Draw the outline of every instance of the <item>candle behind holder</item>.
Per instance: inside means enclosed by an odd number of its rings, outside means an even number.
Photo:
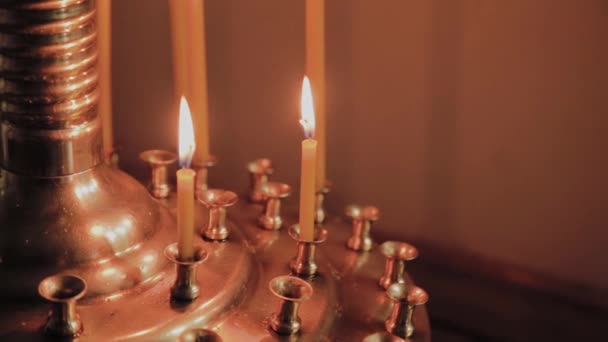
[[[54,275],[46,278],[40,282],[38,290],[41,297],[54,304],[44,327],[45,334],[53,336],[70,338],[79,336],[83,330],[83,325],[79,315],[76,310],[76,301],[85,295],[87,287],[86,282],[80,277],[73,275]]]
[[[209,208],[209,220],[208,225],[204,231],[203,236],[206,240],[215,241],[225,241],[229,235],[229,229],[226,224],[226,208],[236,204],[238,197],[235,192],[218,189],[210,189],[200,193],[198,196],[199,201]]]
[[[207,251],[201,245],[194,245],[194,251],[193,258],[186,260],[180,260],[177,243],[170,244],[172,245],[167,246],[164,252],[167,259],[176,265],[176,278],[174,284],[171,289],[171,298],[180,301],[191,301],[195,299],[199,296],[200,290],[197,279],[197,267],[207,259],[208,255]]]
[[[300,233],[299,225],[294,225],[289,228],[288,232],[291,238],[297,241],[297,253],[290,263],[290,268],[293,273],[299,276],[306,277],[311,277],[317,274],[318,268],[315,258],[317,245],[325,241],[327,237],[327,230],[319,226],[314,229],[312,241],[302,239]]]

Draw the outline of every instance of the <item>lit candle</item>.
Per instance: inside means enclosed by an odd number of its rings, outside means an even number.
[[[193,127],[191,115],[186,99],[183,96],[180,101],[179,120],[179,156],[181,169],[177,171],[177,215],[178,237],[178,253],[180,260],[191,260],[194,256],[193,239],[194,241],[194,203],[195,171],[189,168],[195,148],[195,144]]]
[[[98,51],[99,57],[98,61],[99,75],[99,98],[98,111],[101,118],[102,126],[102,136],[104,157],[108,158],[113,151],[112,106],[111,81],[111,0],[96,0],[98,35],[97,33],[98,45]]]
[[[304,77],[302,89],[301,106],[301,118],[300,122],[304,129],[306,139],[302,141],[301,150],[302,150],[301,163],[300,205],[299,216],[300,238],[307,241],[313,241],[314,235],[315,199],[316,188],[317,152],[317,142],[314,138],[315,134],[315,122],[314,105],[310,83],[307,77]]]
[[[326,80],[325,73],[325,0],[306,0],[305,23],[306,41],[306,73],[310,77],[312,88],[314,92],[316,120],[315,136],[318,141],[318,153],[317,164],[316,187],[317,192],[325,186],[326,178],[326,106],[325,95],[326,97],[325,84]]]

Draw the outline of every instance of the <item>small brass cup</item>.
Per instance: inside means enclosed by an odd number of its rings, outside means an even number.
[[[323,188],[316,192],[315,203],[315,224],[321,224],[325,221],[326,217],[326,211],[324,207],[324,203],[327,196],[330,191],[332,182],[326,181],[325,185]]]
[[[171,190],[168,179],[168,169],[171,164],[175,163],[178,158],[176,154],[168,151],[160,150],[148,150],[143,152],[139,155],[140,159],[148,164],[151,174],[150,181],[148,187],[150,193],[157,198],[165,198],[169,196]]]
[[[211,189],[200,192],[198,195],[198,200],[209,208],[209,220],[207,228],[203,231],[203,236],[206,240],[213,241],[225,241],[228,237],[230,231],[226,224],[226,218],[227,208],[235,204],[238,199],[238,197],[235,192],[218,189]]]
[[[315,257],[317,245],[325,241],[327,237],[327,230],[319,226],[316,227],[314,232],[313,241],[302,240],[300,237],[300,232],[299,225],[294,225],[289,228],[288,232],[292,239],[294,239],[297,243],[297,253],[290,263],[290,269],[295,275],[303,277],[313,277],[318,271],[318,266],[315,260]]]
[[[192,329],[183,333],[179,338],[178,342],[222,342],[222,338],[216,333],[210,330],[206,329]]]
[[[247,169],[249,173],[250,177],[250,189],[249,198],[250,202],[255,203],[262,203],[265,199],[264,195],[261,188],[268,180],[269,176],[273,173],[272,162],[269,158],[261,158],[250,162],[247,165]]]
[[[378,284],[386,290],[392,283],[406,283],[405,272],[405,262],[413,260],[419,255],[417,249],[413,246],[404,242],[394,241],[386,241],[380,247],[381,252],[386,258],[385,271]]]
[[[313,295],[313,287],[305,281],[296,277],[288,276],[280,276],[273,279],[269,282],[269,286],[271,293],[280,299],[280,304],[279,311],[272,316],[270,323],[270,327],[279,334],[284,335],[291,335],[297,333],[301,328],[302,323],[298,314],[300,303],[307,300]]]
[[[281,228],[283,221],[280,213],[281,203],[281,199],[288,197],[291,193],[291,188],[288,184],[275,182],[267,182],[261,186],[261,191],[266,199],[265,207],[263,213],[258,219],[259,226],[269,230],[277,230]]]
[[[202,246],[198,245],[194,245],[194,256],[193,260],[180,260],[177,243],[173,243],[166,247],[164,251],[166,258],[176,265],[176,278],[170,292],[172,299],[179,301],[194,301],[199,295],[200,291],[200,287],[197,280],[197,267],[207,259],[208,255],[207,251]]]
[[[195,185],[195,189],[197,193],[204,191],[208,189],[208,172],[210,168],[214,167],[217,163],[217,158],[213,155],[209,155],[207,160],[203,161],[193,161],[192,166],[193,170],[196,172]]]
[[[372,223],[379,219],[379,209],[373,206],[360,207],[353,205],[346,208],[346,215],[352,219],[352,236],[348,239],[347,244],[348,248],[358,252],[369,251],[373,248],[373,241],[370,234]]]
[[[424,305],[428,300],[428,295],[422,288],[415,286],[409,288],[406,284],[398,283],[390,285],[387,291],[387,296],[394,302],[391,314],[385,324],[387,331],[392,334],[404,338],[410,338],[414,333],[414,314],[416,306]]]
[[[86,282],[81,278],[75,275],[54,275],[46,278],[40,282],[38,289],[40,296],[52,303],[52,307],[45,325],[44,330],[45,334],[60,337],[77,337],[83,332],[83,324],[76,310],[76,302],[85,295],[87,287]]]

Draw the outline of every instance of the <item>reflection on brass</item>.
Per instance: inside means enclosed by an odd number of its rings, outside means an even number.
[[[404,342],[407,341],[399,337],[386,332],[379,332],[367,336],[361,341],[364,342]]]
[[[417,249],[413,246],[404,242],[394,241],[386,241],[380,247],[380,251],[386,257],[385,271],[379,282],[380,286],[386,289],[393,283],[406,283],[405,270],[405,262],[413,260],[419,255]]]
[[[170,194],[171,188],[168,179],[168,167],[176,162],[178,157],[176,154],[168,151],[160,150],[148,150],[143,152],[139,155],[140,159],[147,163],[151,172],[151,176],[148,188],[152,195],[157,198],[166,198]]]
[[[196,160],[192,162],[192,168],[196,171],[195,188],[197,193],[204,191],[208,189],[208,170],[217,164],[217,158],[213,155],[209,155],[208,160],[202,162],[196,161]]]
[[[288,197],[291,193],[291,188],[288,184],[275,182],[268,182],[261,185],[261,192],[266,199],[265,207],[263,213],[258,219],[260,226],[269,230],[277,230],[281,228],[283,221],[280,213],[281,203],[281,199]]]
[[[291,260],[290,265],[291,271],[296,275],[303,277],[310,277],[316,275],[318,267],[315,257],[317,245],[325,241],[327,237],[327,230],[319,226],[316,227],[314,233],[313,241],[308,241],[300,239],[300,234],[299,225],[295,225],[290,227],[288,231],[291,238],[297,241],[297,255]]]
[[[331,187],[331,182],[326,181],[325,186],[321,190],[317,191],[315,199],[315,224],[321,224],[325,221],[326,217],[326,211],[324,205],[325,200],[330,191]]]
[[[371,224],[379,219],[379,209],[373,206],[367,206],[362,208],[358,206],[353,205],[346,208],[346,215],[352,219],[352,235],[347,242],[347,247],[355,251],[370,251],[373,246],[373,241],[370,235]]]
[[[296,277],[288,276],[280,276],[270,280],[269,287],[272,294],[280,299],[280,306],[279,311],[272,316],[270,323],[271,328],[280,335],[291,335],[297,333],[301,328],[302,323],[298,314],[300,303],[307,300],[313,295],[313,287],[305,281]]]
[[[235,204],[238,199],[238,197],[235,192],[218,189],[209,189],[198,194],[198,200],[209,208],[209,218],[208,225],[204,230],[203,235],[205,239],[212,241],[224,241],[228,238],[230,231],[226,224],[226,214],[227,208]]]
[[[79,315],[76,310],[76,301],[84,296],[87,286],[85,281],[80,277],[73,275],[55,275],[46,278],[40,282],[38,292],[43,298],[52,303],[52,308],[44,328],[45,334],[53,336],[64,337],[77,337],[82,333],[83,325]]]
[[[392,334],[404,338],[408,338],[413,336],[414,332],[414,323],[413,319],[416,306],[424,305],[428,300],[428,294],[421,288],[414,286],[410,288],[405,284],[399,283],[394,283],[387,290],[387,296],[394,302],[391,314],[385,324],[387,331]]]
[[[202,247],[195,244],[194,259],[185,261],[178,259],[178,252],[177,243],[174,243],[166,247],[165,251],[165,255],[176,267],[176,278],[171,290],[171,298],[180,301],[191,301],[195,299],[199,296],[200,290],[197,279],[197,267],[207,259],[208,255],[207,251]]]
[[[193,329],[187,331],[181,335],[178,342],[222,342],[222,338],[216,333],[210,330],[204,329]]]
[[[269,158],[260,158],[248,163],[247,167],[250,177],[250,187],[249,198],[250,202],[255,203],[262,203],[265,199],[264,195],[261,189],[262,186],[268,181],[268,177],[273,173],[272,162]]]

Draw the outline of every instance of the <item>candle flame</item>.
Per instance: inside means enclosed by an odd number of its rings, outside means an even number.
[[[314,138],[315,134],[315,121],[314,104],[310,82],[306,75],[303,80],[302,88],[301,103],[301,116],[300,123],[303,127],[306,138]]]
[[[195,142],[192,118],[188,102],[183,95],[180,100],[179,119],[179,152],[180,166],[187,168],[190,166],[195,148]]]

